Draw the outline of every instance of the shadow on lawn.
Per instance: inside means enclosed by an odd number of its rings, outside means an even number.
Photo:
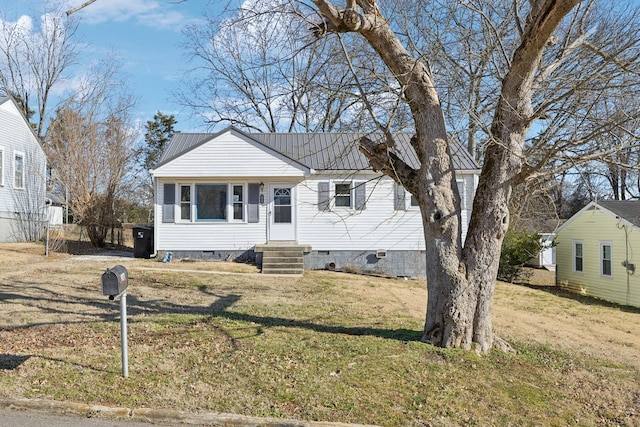
[[[389,329],[360,326],[345,326],[320,324],[305,320],[292,319],[281,317],[271,317],[239,312],[230,310],[243,296],[236,294],[217,294],[204,285],[197,289],[204,296],[211,298],[213,302],[207,306],[195,306],[162,299],[142,299],[134,294],[127,294],[127,313],[134,323],[136,316],[147,316],[171,314],[201,315],[257,324],[263,327],[285,327],[306,329],[318,332],[358,336],[371,336],[402,341],[418,341],[421,336],[421,331],[405,329]],[[48,322],[44,321],[6,327],[1,329],[9,330],[24,329],[37,326],[68,324],[81,324],[99,321],[119,321],[120,313],[118,301],[110,301],[105,297],[80,297],[52,291],[36,284],[17,280],[15,285],[4,286],[5,292],[0,293],[0,300],[6,310],[13,302],[21,307],[28,306],[46,313],[63,316],[68,314],[76,317],[88,307],[93,309],[76,320]],[[23,293],[27,288],[37,295],[27,295]]]

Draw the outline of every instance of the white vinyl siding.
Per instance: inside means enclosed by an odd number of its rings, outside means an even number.
[[[27,215],[31,218],[44,218],[46,211],[45,201],[46,197],[46,157],[31,128],[18,108],[11,99],[6,98],[0,104],[0,242],[13,242],[19,239],[14,231],[19,225],[16,220],[17,215]],[[16,153],[19,157],[17,174],[16,171]]]
[[[171,161],[154,169],[154,177],[159,178],[177,178],[210,179],[214,169],[217,177],[225,177],[231,179],[244,179],[259,176],[263,178],[276,177],[303,177],[310,172],[307,168],[255,142],[246,140],[237,136],[232,132],[228,132],[207,143],[199,146]],[[216,159],[215,167],[212,167],[212,159]]]

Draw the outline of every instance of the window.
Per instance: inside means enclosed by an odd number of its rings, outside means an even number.
[[[574,257],[573,270],[575,272],[583,272],[583,241],[573,241],[573,253]]]
[[[191,185],[181,185],[180,208],[180,216],[181,220],[191,221]]]
[[[418,205],[418,202],[415,196],[411,195],[410,206],[415,207],[419,206]]]
[[[610,242],[600,242],[600,270],[601,276],[612,277],[612,246]]]
[[[346,183],[335,183],[335,207],[351,207],[351,183],[350,182]]]
[[[14,188],[20,189],[24,188],[24,155],[20,153],[16,153],[14,157]]]
[[[274,188],[274,223],[291,223],[292,221],[291,191],[291,188]]]
[[[244,208],[243,185],[233,185],[233,220],[244,220]]]
[[[227,204],[227,184],[196,184],[196,220],[226,220],[227,218],[226,208]]]
[[[0,186],[3,186],[4,184],[4,177],[3,179],[4,173],[4,150],[1,146],[0,149]]]

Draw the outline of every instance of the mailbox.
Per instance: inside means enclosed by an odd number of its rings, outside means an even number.
[[[128,273],[126,268],[121,265],[116,265],[115,267],[106,270],[102,275],[102,291],[103,295],[108,295],[111,299],[125,291],[128,286]]]

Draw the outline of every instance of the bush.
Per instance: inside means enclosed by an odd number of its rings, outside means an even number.
[[[526,279],[531,274],[523,268],[525,264],[539,253],[542,248],[539,236],[534,233],[529,233],[525,231],[509,228],[503,241],[499,264],[498,279],[512,283],[517,280],[520,281]]]

